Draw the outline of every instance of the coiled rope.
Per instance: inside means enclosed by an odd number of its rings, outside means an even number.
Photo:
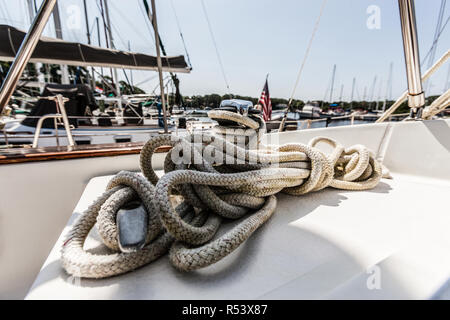
[[[264,121],[257,115],[245,116],[232,112],[218,110],[209,112],[209,117],[220,122],[224,120],[233,122],[233,126],[218,125],[212,133],[195,133],[185,136],[163,135],[152,138],[144,146],[140,155],[140,165],[142,174],[123,171],[117,174],[109,183],[106,190],[75,222],[68,234],[62,250],[62,265],[69,274],[79,277],[92,278],[104,278],[128,272],[152,262],[168,252],[172,265],[180,270],[188,271],[206,267],[220,260],[238,247],[272,216],[276,207],[276,194],[282,192],[294,195],[301,195],[328,187],[350,190],[363,190],[375,187],[383,175],[381,166],[368,149],[361,145],[345,148],[330,138],[318,137],[311,140],[307,145],[298,143],[279,146],[265,146],[259,142],[265,130]],[[117,237],[116,213],[125,203],[137,199],[141,200],[148,215],[146,244],[143,249],[130,253],[120,252]],[[104,244],[115,252],[103,256],[84,251],[83,246],[88,234],[95,224]],[[159,146],[172,146],[164,161],[164,175],[159,179],[151,165],[152,155]],[[224,219],[243,219],[227,233],[215,239],[215,235]],[[315,147],[320,143],[326,143],[333,148],[332,154],[326,154]],[[171,197],[176,194],[182,196],[183,202],[176,207],[172,206]]]

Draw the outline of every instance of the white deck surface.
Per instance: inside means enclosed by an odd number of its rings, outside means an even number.
[[[133,272],[117,277],[101,280],[73,279],[66,274],[59,261],[62,239],[75,218],[103,191],[110,176],[93,178],[89,183],[62,235],[55,245],[28,294],[26,299],[284,299],[349,298],[364,299],[387,298],[413,299],[432,298],[450,277],[450,212],[448,208],[450,192],[450,180],[437,180],[398,174],[394,174],[394,180],[383,179],[377,188],[370,191],[356,192],[328,189],[301,197],[278,195],[278,207],[273,217],[236,251],[215,265],[199,271],[188,273],[179,272],[171,266],[166,256]],[[93,234],[85,247],[101,251],[101,245]],[[376,288],[379,279],[380,289]]]
[[[382,180],[377,188],[369,191],[353,192],[329,189],[299,197],[278,194],[278,205],[274,216],[238,249],[219,263],[199,271],[188,273],[179,272],[171,266],[166,256],[153,263],[131,273],[104,280],[73,279],[64,272],[59,261],[62,239],[75,218],[104,190],[109,177],[97,177],[90,181],[61,236],[53,248],[28,294],[27,299],[250,299],[297,299],[301,298],[384,299],[405,299],[450,298],[450,124],[450,120],[423,121],[375,124],[296,131],[266,135],[266,143],[279,144],[294,142],[307,142],[315,136],[329,136],[348,146],[358,143],[363,144],[375,152],[377,156],[392,172],[393,180]],[[100,253],[105,249],[93,232],[85,247]]]

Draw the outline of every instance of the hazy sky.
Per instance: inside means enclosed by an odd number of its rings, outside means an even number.
[[[338,100],[343,85],[343,99],[350,99],[353,76],[357,78],[354,99],[362,98],[366,87],[366,98],[385,96],[390,62],[394,64],[392,98],[396,98],[406,87],[406,81],[397,0],[328,0],[295,96],[303,100],[328,98],[333,64],[338,65],[333,95]],[[267,73],[269,73],[269,87],[272,97],[289,97],[323,0],[204,0],[232,94],[259,96]],[[172,3],[176,11],[193,67],[191,74],[180,74],[181,90],[184,95],[215,93],[223,94],[227,91],[202,7],[201,0],[156,0],[160,33],[169,55],[184,54],[184,48],[179,34]],[[115,44],[118,49],[125,49],[129,40],[133,51],[151,54],[155,54],[154,38],[141,10],[142,0],[109,0]],[[435,31],[441,0],[415,0],[421,59],[429,52]],[[82,0],[58,0],[63,22],[63,35],[65,40],[87,42]],[[20,28],[29,28],[29,18],[25,0],[0,0],[0,23],[8,23]],[[432,78],[430,89],[431,94],[442,93],[449,68],[445,67]],[[133,72],[135,84],[152,77],[154,78],[141,86],[150,91],[158,84],[155,72]],[[436,55],[436,60],[450,48],[450,21],[439,40]],[[368,28],[367,21],[372,22],[374,11],[366,12],[370,6],[377,6],[379,10],[379,28]],[[87,0],[91,27],[95,18],[99,13],[96,0]],[[54,36],[53,20],[49,22],[45,35]],[[448,3],[444,15],[444,24],[450,13],[450,3]],[[93,41],[97,45],[97,36],[94,28]],[[374,91],[372,85],[375,75],[377,79]],[[428,60],[422,68],[427,68]]]

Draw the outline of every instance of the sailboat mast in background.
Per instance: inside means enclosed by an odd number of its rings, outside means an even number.
[[[387,100],[390,100],[392,97],[392,86],[393,68],[393,62],[390,63],[389,71],[388,82],[387,82],[385,99],[383,105],[383,112],[385,111],[386,107]]]
[[[106,19],[106,23],[108,32],[109,40],[109,46],[113,49],[115,49],[114,41],[111,27],[111,23],[108,5],[108,1],[107,0],[103,0],[104,4],[105,13]],[[113,81],[115,84],[117,97],[121,95],[119,81],[117,73],[117,68],[113,68]],[[118,105],[121,105],[120,101]]]
[[[43,65],[42,63],[35,63],[37,75],[39,86],[41,92],[43,90],[45,81],[45,77],[41,70]],[[36,13],[36,9],[33,3],[33,0],[26,0],[28,9],[29,20],[30,26],[32,23]]]
[[[334,85],[336,70],[336,64],[334,64],[332,74],[331,86],[330,93],[329,102],[331,103],[333,102],[332,98],[333,100],[333,95]]]
[[[167,120],[165,100],[164,87],[162,69],[162,63],[160,49],[159,35],[157,22],[156,9],[155,0],[151,0],[152,11],[152,15],[150,17],[150,12],[148,12],[149,17],[152,22],[155,35],[155,42],[157,57],[158,72],[159,74],[160,90],[161,100],[163,112],[164,130],[164,134],[168,132],[167,124]]]
[[[90,28],[87,10],[86,0],[83,0],[84,13],[85,17],[86,31],[87,41],[90,46],[91,44],[91,39]],[[94,69],[95,68],[91,67],[91,87],[94,92],[96,87],[95,82],[95,76]]]
[[[99,17],[96,17],[96,24],[97,32],[98,46],[101,47],[101,39],[100,28],[100,24]],[[100,72],[102,80],[102,82],[101,80],[102,86],[104,91],[105,88],[103,78],[104,80],[104,74],[103,67],[100,68]]]
[[[63,38],[61,22],[58,3],[57,2],[53,10],[53,18],[54,22],[55,32],[57,38],[63,40]],[[61,80],[62,84],[69,84],[70,82],[69,77],[68,66],[66,65],[60,65],[61,73]]]
[[[356,79],[354,76],[352,83],[352,87],[350,101],[351,105],[349,106],[353,107],[353,102],[354,92],[356,83]]]

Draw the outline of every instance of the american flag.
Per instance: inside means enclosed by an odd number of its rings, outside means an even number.
[[[272,108],[269,91],[268,86],[268,81],[266,78],[266,81],[258,103],[262,106],[263,116],[264,121],[267,121],[271,119]]]

